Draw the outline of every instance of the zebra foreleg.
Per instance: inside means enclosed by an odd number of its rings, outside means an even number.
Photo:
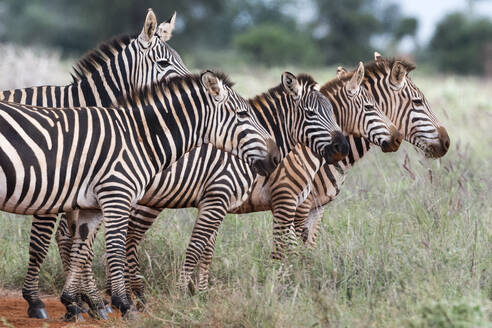
[[[215,243],[217,234],[216,230],[211,237],[208,244],[203,253],[202,258],[199,265],[198,286],[198,291],[204,291],[208,289],[209,277],[209,270],[213,256],[215,248]]]
[[[44,216],[34,216],[32,223],[30,236],[29,259],[28,269],[27,272],[22,290],[23,297],[28,303],[28,316],[34,318],[47,319],[48,317],[45,307],[39,296],[39,288],[38,288],[40,268],[46,256],[49,246],[51,238],[57,218],[57,215],[48,215]]]
[[[146,302],[144,294],[145,290],[145,285],[140,272],[140,268],[138,256],[138,247],[142,241],[147,231],[155,221],[162,210],[141,205],[136,205],[133,209],[131,214],[129,223],[126,243],[127,269],[129,276],[129,286],[137,299],[137,309],[142,312],[145,307]]]
[[[183,292],[187,288],[191,281],[191,275],[199,261],[201,260],[204,250],[209,244],[212,237],[217,231],[221,223],[227,212],[227,208],[226,204],[225,195],[217,195],[216,197],[203,199],[199,206],[199,213],[193,229],[189,245],[186,251],[185,261],[182,267],[177,285]]]
[[[105,235],[107,259],[110,274],[111,294],[111,301],[113,306],[120,310],[124,318],[129,319],[133,319],[136,313],[132,308],[131,303],[126,292],[124,274],[126,263],[126,239],[131,206],[129,201],[131,196],[122,197],[115,201],[115,195],[113,194],[106,203],[106,199],[98,199],[104,214]]]

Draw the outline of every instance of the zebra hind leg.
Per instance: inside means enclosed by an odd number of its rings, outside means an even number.
[[[91,308],[104,308],[104,303],[98,294],[97,289],[95,293],[87,293],[87,289],[91,289],[92,285],[87,286],[87,279],[83,279],[86,271],[87,262],[90,257],[91,243],[97,230],[97,226],[100,224],[102,217],[100,211],[74,211],[68,215],[71,223],[75,228],[75,232],[73,235],[73,241],[70,258],[70,266],[61,298],[61,302],[65,305],[67,311],[64,317],[65,321],[78,321],[81,317],[82,309],[80,305],[82,300],[86,301]],[[89,279],[93,278],[90,275]],[[81,296],[84,292],[84,297]]]
[[[28,316],[31,318],[47,319],[49,317],[44,304],[39,297],[39,290],[38,285],[40,268],[46,256],[55,224],[57,219],[57,215],[48,215],[44,216],[34,216],[32,224],[30,236],[29,260],[28,268],[22,291],[23,298],[28,302]]]
[[[100,302],[99,290],[97,288],[92,268],[92,266],[94,255],[93,247],[97,232],[100,226],[102,220],[92,225],[88,225],[89,228],[94,230],[88,232],[87,242],[88,256],[87,260],[84,265],[82,273],[81,299],[90,306],[88,312],[91,317],[97,319],[108,319],[107,313],[112,311],[110,306],[103,300],[102,305]]]

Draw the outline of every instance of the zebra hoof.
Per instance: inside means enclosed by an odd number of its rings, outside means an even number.
[[[133,307],[132,307],[124,314],[123,315],[123,319],[126,320],[130,320],[132,321],[138,319],[138,315],[139,317],[137,310]]]
[[[105,306],[101,308],[95,310],[91,310],[89,311],[89,315],[93,318],[99,320],[105,320],[109,319]]]
[[[43,307],[37,307],[33,308],[29,307],[28,310],[28,317],[30,318],[45,319],[49,319],[49,317],[46,310],[43,305]]]
[[[85,320],[83,317],[81,313],[72,313],[68,312],[64,315],[63,320],[66,322],[84,322]]]
[[[136,305],[137,311],[142,312],[144,312],[146,308],[146,303],[140,299],[138,299]]]
[[[106,304],[105,307],[106,312],[109,313],[113,313],[113,310],[110,304]]]

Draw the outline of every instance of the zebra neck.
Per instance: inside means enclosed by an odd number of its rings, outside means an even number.
[[[278,87],[249,100],[249,102],[253,109],[253,111],[260,123],[275,141],[280,153],[281,159],[287,156],[289,152],[293,150],[297,143],[291,129],[295,128],[292,121],[293,119],[292,114],[294,111],[294,103],[291,97],[282,92],[277,91]]]
[[[372,144],[364,138],[360,137],[357,137],[353,135],[347,135],[346,138],[349,145],[349,151],[348,156],[341,161],[341,167],[345,173],[354,166],[356,162],[360,160],[366,154],[370,151]]]
[[[180,107],[174,102],[170,98],[165,101],[162,99],[158,102],[141,106],[133,104],[131,112],[132,121],[138,131],[138,138],[140,146],[148,158],[149,164],[158,171],[164,170],[188,152],[205,142],[208,127],[212,126],[209,120],[206,109],[210,107],[205,104],[210,100],[202,97],[201,102],[204,106],[195,106],[198,108],[192,108],[192,106],[186,106]],[[165,106],[164,103],[173,103],[173,107]]]

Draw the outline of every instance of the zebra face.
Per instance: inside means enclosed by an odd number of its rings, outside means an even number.
[[[402,94],[408,95],[405,106],[408,112],[408,117],[407,126],[403,129],[405,139],[423,151],[426,157],[431,158],[440,158],[446,154],[450,145],[450,140],[446,129],[440,123],[430,108],[430,106],[423,94],[414,84],[409,77],[406,77],[406,82]]]
[[[131,82],[136,89],[141,89],[154,83],[162,81],[165,82],[171,78],[177,76],[183,76],[191,73],[183,62],[180,56],[167,42],[171,37],[175,26],[176,12],[168,21],[161,23],[157,28],[157,23],[155,15],[151,9],[149,9],[142,31],[135,41],[134,50],[135,64]]]
[[[332,106],[329,100],[319,92],[319,86],[311,77],[303,75],[296,77],[292,73],[286,72],[282,74],[282,83],[284,87],[292,97],[294,104],[294,119],[292,125],[296,130],[296,142],[301,143],[323,158],[329,163],[334,163],[342,159],[348,155],[349,146],[340,128],[336,122]]]
[[[342,102],[343,112],[339,113],[339,122],[342,129],[345,134],[349,134],[365,138],[370,142],[381,147],[384,152],[392,152],[397,151],[401,143],[402,139],[401,135],[393,124],[381,110],[373,97],[365,88],[360,86],[364,78],[364,66],[361,61],[358,67],[350,79],[344,85],[337,98]],[[344,78],[345,70],[337,70],[337,76],[342,82]]]
[[[215,145],[222,144],[223,146],[222,150],[230,152],[244,160],[252,167],[253,171],[262,175],[268,175],[274,170],[278,157],[275,143],[265,129],[258,121],[248,101],[241,96],[232,89],[232,83],[223,74],[207,71],[200,76],[203,84],[210,97],[210,103],[212,107],[216,107],[212,111],[211,116],[213,127],[206,139]]]
[[[396,126],[405,140],[411,143],[419,149],[423,151],[426,157],[431,158],[438,158],[444,156],[449,148],[450,144],[450,140],[446,130],[439,122],[422,92],[413,82],[407,74],[416,67],[408,62],[398,60],[390,61],[382,57],[379,53],[375,53],[375,62],[380,69],[368,77],[378,81],[374,84],[367,82],[366,85],[378,99],[384,112]]]

